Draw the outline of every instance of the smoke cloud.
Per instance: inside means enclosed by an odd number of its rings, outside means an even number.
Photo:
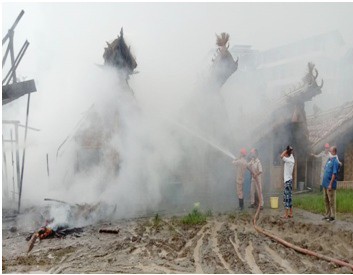
[[[305,75],[307,62],[312,61],[325,81],[323,93],[306,106],[307,113],[311,114],[314,103],[324,109],[332,105],[332,96],[337,98],[337,105],[353,99],[351,93],[347,92],[353,83],[347,76],[353,73],[352,65],[343,65],[342,59],[352,45],[352,24],[338,25],[335,19],[344,17],[350,23],[353,6],[349,3],[343,5],[323,4],[306,6],[308,10],[322,10],[315,27],[305,28],[314,15],[301,17],[303,22],[290,23],[283,17],[290,11],[300,14],[305,4],[272,5],[273,18],[278,18],[275,24],[264,25],[264,33],[255,32],[254,16],[258,15],[261,22],[261,15],[271,4],[257,6],[240,3],[218,4],[132,4],[112,3],[108,6],[88,5],[84,10],[80,4],[38,4],[24,5],[25,14],[16,31],[16,37],[20,42],[26,32],[32,44],[19,71],[22,76],[35,79],[38,92],[31,95],[29,126],[40,128],[40,132],[29,131],[28,135],[23,188],[23,206],[44,205],[44,198],[54,198],[74,204],[99,203],[116,206],[115,217],[131,217],[159,211],[176,212],[191,208],[199,200],[202,208],[217,211],[233,209],[236,201],[235,177],[232,159],[242,147],[250,149],[259,137],[253,134],[257,127],[271,128],[271,123],[266,120],[285,93]],[[285,56],[289,51],[279,46],[331,31],[338,28],[347,43],[341,41],[341,35],[333,35],[330,46],[318,55],[303,55],[298,45],[297,62],[282,60],[287,66],[278,71],[266,69],[278,61],[265,62],[267,49],[275,48]],[[139,73],[131,76],[129,83],[131,90],[115,69],[100,67],[105,42],[115,39],[122,25],[124,26],[125,36],[137,60]],[[230,51],[235,59],[239,56],[239,68],[221,87],[211,81],[212,56],[216,53],[215,34],[225,31],[230,34]],[[3,107],[3,119],[18,119],[24,124],[26,101],[24,97]],[[8,4],[2,7],[10,12],[3,24],[9,27],[21,8],[20,4]],[[11,145],[5,144],[4,149],[8,162],[8,189],[12,191]],[[252,44],[254,66],[235,45]],[[66,209],[62,207],[53,208],[52,216],[65,216]],[[278,21],[283,22],[283,37],[275,37]],[[280,85],[273,80],[280,74],[288,81],[288,85]],[[218,17],[213,26],[209,24],[208,13]],[[213,11],[215,6],[225,12],[221,19]],[[10,127],[3,125],[3,134],[9,139]],[[140,11],[146,6],[148,17]],[[66,24],[58,24],[63,18],[67,18]],[[230,11],[240,10],[238,17]],[[49,176],[47,170],[47,153],[49,161]],[[3,208],[10,202],[3,200]],[[129,15],[143,20],[132,20]],[[322,22],[323,18],[329,18],[329,22]],[[284,36],[288,31],[293,37]],[[24,146],[20,143],[20,155]],[[82,144],[90,144],[89,150]]]

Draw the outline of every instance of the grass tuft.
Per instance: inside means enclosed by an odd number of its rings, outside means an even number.
[[[152,225],[153,223],[152,227],[157,228],[159,228],[161,225],[162,220],[158,213],[154,216],[153,220]]]
[[[188,215],[182,218],[182,223],[184,224],[193,225],[202,224],[206,222],[207,216],[200,211],[196,206]]]

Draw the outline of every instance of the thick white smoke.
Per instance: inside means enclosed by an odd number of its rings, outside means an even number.
[[[230,32],[230,50],[234,44],[253,43],[253,48],[274,47],[287,43],[287,39],[277,40],[272,37],[278,16],[272,16],[273,24],[264,28],[264,32],[255,35],[251,28],[258,25],[231,3],[222,8],[228,15],[212,22],[212,26],[202,24],[210,19],[192,11],[209,10],[209,5],[190,6],[190,13],[186,14],[182,4],[171,17],[166,11],[174,10],[164,6],[164,13],[150,7],[156,17],[145,12],[143,24],[129,18],[139,18],[137,6],[125,7],[122,13],[120,3],[108,17],[102,19],[97,6],[89,6],[88,11],[91,16],[99,16],[99,20],[93,20],[85,13],[66,14],[67,6],[55,6],[61,11],[56,14],[51,6],[37,6],[25,15],[36,23],[26,24],[26,33],[36,33],[31,38],[31,47],[26,55],[40,74],[34,75],[31,70],[21,72],[35,79],[38,92],[31,97],[30,126],[41,128],[40,132],[30,131],[28,135],[22,199],[24,207],[43,204],[45,196],[73,203],[96,203],[100,201],[117,206],[116,216],[130,216],[150,210],[183,209],[192,206],[195,201],[201,201],[201,206],[217,209],[234,207],[235,197],[234,168],[231,164],[231,155],[238,155],[238,150],[242,147],[250,148],[257,137],[253,133],[254,128],[260,124],[276,104],[276,99],[287,91],[273,89],[267,85],[278,72],[260,68],[248,69],[242,66],[244,60],[240,55],[239,68],[220,89],[212,85],[207,74],[200,71],[210,69],[215,39],[214,32],[226,31]],[[307,61],[312,61],[316,64],[322,78],[326,81],[322,95],[316,97],[312,103],[322,103],[322,108],[328,108],[339,89],[339,101],[346,100],[352,83],[347,76],[353,71],[337,62],[336,68],[331,66],[330,55],[328,51],[324,56],[299,56],[302,60],[293,67],[279,71],[297,82],[305,75]],[[115,36],[123,24],[135,52],[140,73],[132,76],[129,82],[134,91],[134,96],[115,71],[94,66],[95,61],[100,63],[105,39]],[[78,135],[87,131],[98,132],[103,136],[97,163],[92,160],[92,155],[84,153]],[[305,23],[292,22],[282,29],[300,39],[328,30],[327,27],[309,30]],[[26,96],[3,108],[3,119],[19,118],[24,125]],[[248,7],[248,14],[264,14],[257,4]],[[45,13],[57,16],[47,22],[49,31],[41,21]],[[70,28],[57,24],[65,15],[70,24]],[[162,16],[167,24],[154,24],[157,14]],[[77,167],[77,163],[93,162],[88,169]],[[85,27],[72,28],[73,23],[81,20]],[[4,148],[9,161],[11,148],[7,143]],[[3,127],[4,138],[9,138],[9,128]],[[328,19],[338,22],[331,16],[320,16],[320,20]],[[302,15],[301,6],[292,7],[286,11],[295,9]],[[46,154],[49,158],[49,177],[47,173]],[[90,35],[86,36],[82,29],[90,29]],[[71,6],[72,10],[82,10],[80,6]],[[285,19],[284,13],[278,11],[280,18]],[[123,16],[125,21],[121,22],[117,20]],[[238,16],[234,16],[234,10],[238,10]],[[23,128],[19,136],[23,140]],[[23,144],[19,144],[22,155]],[[184,23],[178,25],[180,18]],[[116,162],[116,151],[119,156]]]

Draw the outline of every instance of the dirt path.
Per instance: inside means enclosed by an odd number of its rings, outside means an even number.
[[[36,244],[33,250],[27,255],[27,242],[25,241],[28,231],[9,232],[9,224],[3,224],[3,273],[172,273],[297,273],[344,273],[351,274],[352,270],[345,267],[338,267],[325,261],[303,255],[281,245],[256,232],[252,225],[252,211],[247,214],[232,213],[208,218],[207,224],[195,226],[183,226],[177,219],[163,218],[166,223],[154,224],[153,219],[140,219],[88,226],[80,236],[69,235],[64,239],[48,239]],[[318,252],[322,254],[353,262],[353,223],[347,219],[343,221],[338,220],[333,224],[321,221],[321,216],[298,210],[294,219],[285,221],[281,219],[279,211],[263,210],[258,224],[267,230],[295,244]],[[117,235],[97,233],[100,227],[120,228],[120,233]]]

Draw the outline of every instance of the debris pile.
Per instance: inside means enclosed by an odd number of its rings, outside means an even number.
[[[28,241],[28,248],[27,253],[29,253],[33,248],[37,239],[41,240],[40,241],[44,239],[57,237],[58,238],[63,238],[70,234],[75,234],[76,238],[81,236],[76,233],[80,233],[83,232],[83,228],[71,228],[67,225],[55,225],[53,224],[54,220],[53,218],[52,220],[48,221],[47,220],[45,225],[41,227],[35,232],[26,237],[26,241]]]
[[[28,242],[28,248],[27,253],[31,252],[38,238],[40,240],[51,238],[64,238],[68,235],[72,235],[75,237],[80,237],[83,230],[83,226],[91,224],[93,221],[97,221],[97,217],[104,216],[103,214],[108,212],[107,206],[97,203],[92,205],[90,204],[72,204],[59,200],[46,198],[45,201],[50,201],[59,203],[59,207],[65,215],[65,219],[62,217],[55,221],[55,217],[50,217],[49,209],[45,210],[49,212],[41,214],[44,219],[44,225],[40,227],[37,231],[31,233],[25,238]],[[118,234],[120,229],[102,229],[102,233]],[[116,205],[110,214],[110,218],[116,211]],[[61,212],[59,216],[63,214]]]

